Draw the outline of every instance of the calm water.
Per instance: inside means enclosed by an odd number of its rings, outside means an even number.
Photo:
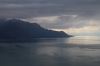
[[[0,66],[100,66],[100,37],[73,37],[69,38],[49,39],[39,39],[39,41],[31,43],[10,43],[12,44],[4,43],[0,43]]]

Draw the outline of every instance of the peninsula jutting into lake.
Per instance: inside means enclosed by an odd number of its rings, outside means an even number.
[[[71,35],[69,35],[62,31],[57,31],[46,29],[40,26],[39,24],[35,23],[31,23],[24,21],[16,19],[11,19],[9,20],[1,20],[0,23],[0,39],[17,39],[21,38],[19,39],[24,38],[62,38],[71,37]]]

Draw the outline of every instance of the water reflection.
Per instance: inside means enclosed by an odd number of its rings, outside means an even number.
[[[100,66],[100,40],[99,42],[100,38],[99,37],[97,38],[98,37],[93,38],[81,37],[73,37],[71,38],[64,38],[51,40],[47,39],[42,39],[37,42],[23,43],[10,43],[12,44],[5,43],[1,43],[0,46],[0,65],[3,66]]]
[[[94,36],[75,36],[77,37],[68,38],[70,39],[66,40],[66,43],[79,44],[100,44],[100,37]]]

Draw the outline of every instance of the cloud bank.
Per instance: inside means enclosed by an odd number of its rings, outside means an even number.
[[[100,0],[1,0],[0,3],[0,18],[16,18],[21,19],[32,22],[36,22],[43,26],[43,27],[53,29],[60,29],[58,30],[67,29],[73,29],[74,31],[74,27],[76,29],[82,29],[83,31],[84,27],[87,31],[93,29],[95,30],[93,31],[97,31],[100,30],[99,23],[100,25],[100,12],[99,14],[100,10]],[[89,28],[86,28],[87,27]]]

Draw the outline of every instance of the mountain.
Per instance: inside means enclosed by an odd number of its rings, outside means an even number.
[[[67,34],[62,31],[55,31],[46,29],[40,26],[39,24],[35,23],[31,23],[20,20],[15,19],[11,19],[9,20],[1,20],[0,23],[0,39],[17,39],[22,38],[20,39],[25,38],[58,38],[71,37],[71,36]]]

